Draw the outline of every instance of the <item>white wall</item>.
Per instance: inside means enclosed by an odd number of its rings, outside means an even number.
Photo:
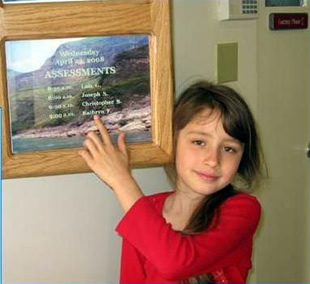
[[[30,282],[34,283],[49,282],[117,282],[119,271],[120,239],[114,231],[116,225],[122,214],[121,210],[110,190],[92,174],[78,174],[72,175],[50,177],[7,180],[3,181],[3,282]],[[170,189],[161,168],[152,169],[135,170],[134,175],[147,194]]]
[[[264,189],[260,195],[264,210],[264,215],[261,225],[261,229],[257,239],[257,273],[259,282],[286,282],[305,283],[309,281],[308,275],[309,269],[309,236],[308,232],[309,224],[309,177],[310,173],[309,162],[305,154],[306,145],[309,140],[309,87],[309,30],[270,31],[268,27],[269,13],[297,13],[310,11],[309,7],[295,7],[267,8],[261,10],[258,22],[258,117],[261,128],[264,147],[270,175]]]
[[[119,265],[120,240],[113,230],[121,215],[121,211],[111,191],[107,188],[92,174],[77,174],[64,176],[8,180],[3,181],[3,218],[4,264],[3,271],[4,281],[12,282],[117,282]],[[193,79],[204,77],[216,82],[216,47],[217,43],[239,42],[239,80],[231,85],[239,90],[250,104],[255,114],[258,114],[258,47],[258,33],[259,29],[257,20],[221,22],[217,20],[217,0],[173,0],[173,37],[175,72],[175,84],[177,93]],[[170,189],[162,168],[137,169],[133,172],[146,194]],[[255,274],[255,264],[250,280],[254,281],[260,278]],[[257,273],[264,273],[264,269],[273,269],[265,267]],[[262,246],[266,248],[268,240]],[[258,261],[264,261],[263,255]]]
[[[238,42],[239,63],[238,82],[230,84],[243,93],[255,112],[256,110],[257,84],[257,40],[257,25],[256,20],[244,21],[218,21],[218,1],[214,0],[193,0],[189,1],[183,0],[173,0],[174,47],[175,75],[176,94],[190,82],[195,79],[203,77],[216,82],[216,50],[218,43],[227,43]]]

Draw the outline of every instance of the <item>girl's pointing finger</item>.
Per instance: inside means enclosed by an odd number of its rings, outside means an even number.
[[[112,143],[112,141],[108,132],[101,119],[98,115],[95,115],[94,118],[93,117],[95,123],[98,128],[103,140],[104,144],[109,145],[113,144]]]

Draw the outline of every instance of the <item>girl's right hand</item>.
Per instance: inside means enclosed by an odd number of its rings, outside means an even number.
[[[135,202],[143,196],[143,194],[130,172],[129,163],[129,157],[125,142],[125,134],[120,132],[117,143],[115,147],[110,137],[99,116],[94,116],[94,121],[99,130],[101,139],[93,132],[88,133],[87,138],[84,143],[84,149],[79,152],[79,153],[93,171],[109,186],[113,189],[119,201],[122,208],[126,212],[133,206]]]

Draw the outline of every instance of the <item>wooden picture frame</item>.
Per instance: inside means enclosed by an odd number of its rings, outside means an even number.
[[[171,160],[172,146],[172,122],[173,84],[171,50],[170,11],[170,0],[104,0],[100,1],[61,2],[20,4],[0,4],[0,35],[1,51],[0,70],[1,74],[0,87],[0,105],[3,110],[2,136],[3,160],[3,178],[29,177],[87,172],[91,171],[78,153],[79,148],[69,149],[47,150],[13,154],[11,148],[11,130],[6,73],[5,50],[4,46],[6,41],[15,40],[25,40],[63,38],[93,36],[132,35],[149,34],[149,40],[151,105],[152,115],[152,141],[143,143],[132,143],[128,144],[130,155],[130,163],[132,167],[151,166],[165,164]]]

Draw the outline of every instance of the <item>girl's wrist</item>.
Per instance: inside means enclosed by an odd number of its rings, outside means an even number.
[[[133,206],[136,201],[140,199],[144,195],[134,178],[131,176],[128,178],[122,179],[122,183],[115,186],[113,189],[119,201],[122,208],[123,208],[124,212],[126,212]]]

